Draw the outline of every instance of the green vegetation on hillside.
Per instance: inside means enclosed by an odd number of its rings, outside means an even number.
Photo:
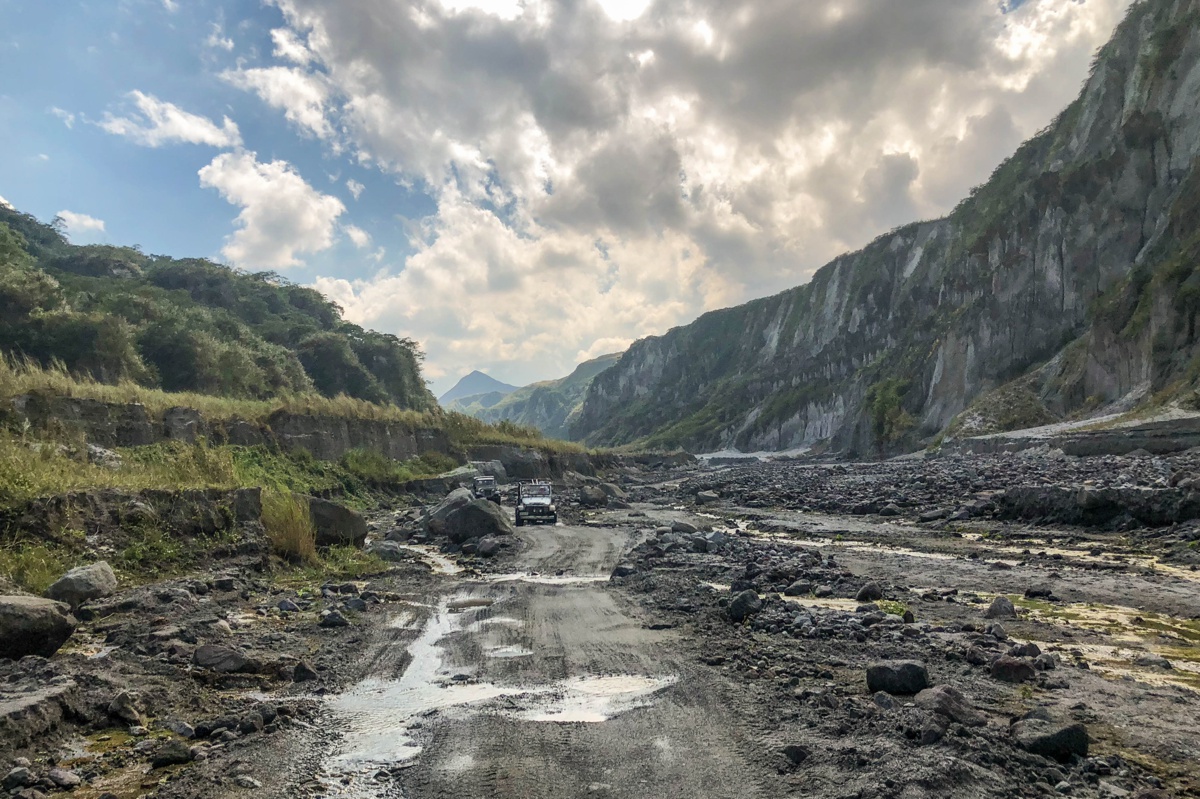
[[[340,308],[311,288],[296,285],[273,273],[247,273],[204,260],[145,255],[136,248],[69,244],[56,228],[12,209],[0,208],[0,352],[48,366],[57,361],[72,374],[107,384],[130,384],[147,388],[251,400],[304,396],[341,397],[422,412],[437,407],[420,376],[420,348],[411,340],[369,331],[343,320]]]

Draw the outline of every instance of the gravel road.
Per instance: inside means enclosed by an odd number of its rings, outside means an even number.
[[[419,616],[402,612],[378,636],[368,677],[331,704],[345,732],[326,767],[333,793],[346,796],[464,797],[754,797],[778,791],[772,773],[744,757],[748,733],[727,695],[730,687],[719,674],[683,657],[675,631],[649,629],[637,610],[606,585],[613,566],[635,542],[628,529],[560,526],[524,528],[520,533],[524,546],[515,572],[470,580],[451,579],[435,606]]]

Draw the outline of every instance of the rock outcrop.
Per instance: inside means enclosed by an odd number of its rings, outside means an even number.
[[[1086,407],[1163,390],[1191,392],[1200,300],[1191,268],[1200,252],[1194,232],[1200,224],[1200,33],[1198,0],[1153,0],[1135,5],[1099,56],[1081,95],[1043,132],[1025,144],[946,218],[904,226],[818,270],[810,283],[745,305],[706,314],[693,323],[635,343],[614,366],[597,376],[588,391],[572,436],[596,444],[682,445],[695,451],[785,449],[824,442],[845,453],[874,454],[904,448],[944,430],[978,397],[1007,386],[1001,428],[1028,427]],[[967,414],[957,424],[965,432],[989,428]]]

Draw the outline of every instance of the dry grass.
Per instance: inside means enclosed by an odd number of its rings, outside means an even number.
[[[302,497],[289,492],[265,491],[262,496],[262,522],[268,539],[275,553],[289,562],[296,564],[311,565],[318,561],[315,529],[311,516],[308,502]]]
[[[263,422],[275,412],[284,411],[296,414],[383,421],[401,424],[413,429],[440,426],[440,415],[407,410],[388,405],[380,405],[342,395],[331,398],[315,394],[282,397],[266,400],[239,399],[191,392],[171,392],[146,387],[130,381],[108,384],[72,374],[59,363],[46,368],[35,363],[0,355],[0,401],[24,394],[42,392],[62,396],[92,399],[108,403],[140,403],[153,415],[160,415],[168,409],[181,406],[195,409],[211,422],[238,419]]]
[[[0,505],[9,505],[39,497],[97,488],[133,489],[230,488],[239,485],[230,450],[171,443],[124,452],[121,468],[113,469],[90,463],[83,448],[51,442],[26,441],[23,437],[0,431]]]

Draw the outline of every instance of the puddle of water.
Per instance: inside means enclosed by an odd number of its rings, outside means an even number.
[[[527,573],[510,573],[511,574],[488,575],[487,580],[494,583],[515,582],[559,586],[580,585],[609,581],[609,575],[546,575]]]
[[[628,710],[649,705],[652,695],[675,683],[675,677],[641,677],[625,675],[624,676],[580,677],[560,682],[552,691],[552,695],[540,697],[536,707],[517,713],[519,719],[530,721],[569,723],[599,723]]]
[[[778,597],[787,602],[803,606],[849,612],[854,613],[862,603],[852,599],[832,598],[822,598],[798,596],[786,596],[779,593]]]
[[[450,558],[430,546],[411,544],[398,544],[399,548],[416,553],[431,566],[434,574],[453,575],[463,572],[463,568]]]
[[[484,653],[487,657],[500,659],[525,657],[534,655],[533,650],[517,645],[497,645],[484,647]]]
[[[522,626],[518,620],[502,617],[474,618],[484,605],[461,596],[443,601],[408,649],[412,661],[399,679],[368,678],[330,700],[329,706],[345,733],[337,753],[328,760],[324,771],[337,777],[350,776],[349,783],[328,784],[340,796],[372,796],[376,788],[370,781],[376,770],[414,759],[422,750],[422,720],[440,713],[486,712],[503,714],[531,722],[602,722],[621,712],[649,704],[654,693],[676,682],[674,677],[607,676],[603,677],[582,677],[533,686],[506,686],[483,682],[457,681],[453,677],[475,670],[448,665],[441,643],[446,637],[468,629],[481,630]],[[498,644],[484,649],[488,657],[528,657],[533,651],[514,644]],[[508,706],[488,705],[488,701],[510,696]],[[355,775],[363,778],[362,786],[356,785]]]
[[[870,553],[882,553],[930,560],[945,561],[960,559],[958,555],[917,550],[904,547],[847,540],[843,541],[828,537],[809,535],[802,531],[796,531],[789,533],[771,533],[749,530],[748,535],[755,539],[799,547],[809,547],[832,548],[848,551]]]

